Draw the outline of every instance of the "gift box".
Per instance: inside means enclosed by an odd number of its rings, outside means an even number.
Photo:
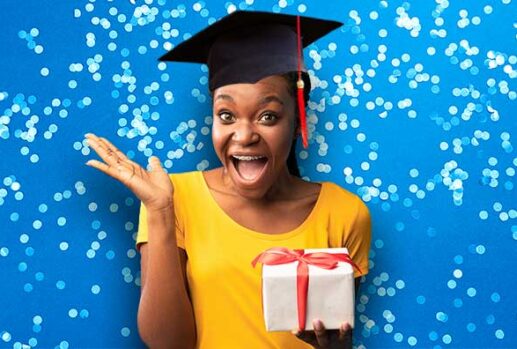
[[[355,302],[354,287],[354,268],[358,268],[351,259],[346,248],[334,248],[295,250],[279,247],[267,250],[256,257],[252,262],[253,267],[258,263],[262,263],[262,302],[266,331],[290,331],[297,328],[308,330],[313,330],[312,320],[317,318],[322,321],[326,329],[337,329],[345,320],[354,328],[354,306]]]

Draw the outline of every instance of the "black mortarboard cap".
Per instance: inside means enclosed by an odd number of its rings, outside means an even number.
[[[160,61],[194,62],[207,64],[209,69],[209,86],[210,90],[232,83],[253,83],[270,75],[281,74],[298,70],[297,38],[296,27],[297,15],[292,15],[253,11],[236,11],[219,20],[178,45],[160,58]],[[343,24],[339,22],[315,18],[300,16],[302,46],[305,47]]]
[[[302,48],[342,25],[340,22],[302,16],[253,11],[235,11],[216,22],[175,47],[159,59],[163,61],[194,62],[207,64],[209,69],[209,89],[213,90],[219,87],[236,83],[254,83],[270,75],[277,75],[298,71],[297,98],[303,146],[307,149],[308,143],[304,95],[304,89],[310,89],[310,82],[303,63]]]

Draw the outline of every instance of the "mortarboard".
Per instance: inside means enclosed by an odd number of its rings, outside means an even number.
[[[219,20],[178,45],[158,59],[162,61],[191,62],[207,64],[209,69],[209,85],[210,91],[225,85],[236,83],[254,83],[267,76],[292,72],[298,72],[298,103],[304,148],[308,146],[306,125],[305,104],[303,97],[304,84],[301,74],[305,75],[305,84],[310,84],[303,62],[302,49],[343,24],[339,22],[309,17],[256,11],[236,11]]]

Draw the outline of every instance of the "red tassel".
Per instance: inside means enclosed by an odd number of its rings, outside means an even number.
[[[297,93],[297,98],[299,113],[301,131],[303,144],[304,148],[308,148],[308,138],[306,120],[306,115],[304,95],[304,83],[302,77],[302,73],[301,69],[302,63],[302,54],[301,31],[300,16],[297,16],[297,38],[298,60],[298,70]]]
[[[303,144],[304,148],[308,148],[308,140],[306,120],[306,114],[304,96],[304,85],[303,80],[298,80],[297,86],[298,84],[297,95],[298,105],[300,121],[301,131]]]

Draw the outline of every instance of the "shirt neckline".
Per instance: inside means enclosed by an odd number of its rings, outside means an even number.
[[[323,201],[326,191],[327,183],[316,181],[314,182],[321,184],[320,191],[317,199],[311,211],[304,221],[293,230],[277,234],[272,234],[256,231],[241,225],[228,215],[217,202],[213,196],[207,183],[202,171],[198,171],[198,179],[201,183],[203,189],[209,198],[210,204],[214,206],[216,210],[218,210],[224,218],[227,221],[236,228],[249,234],[257,238],[269,240],[283,240],[294,236],[302,232],[314,219]]]

